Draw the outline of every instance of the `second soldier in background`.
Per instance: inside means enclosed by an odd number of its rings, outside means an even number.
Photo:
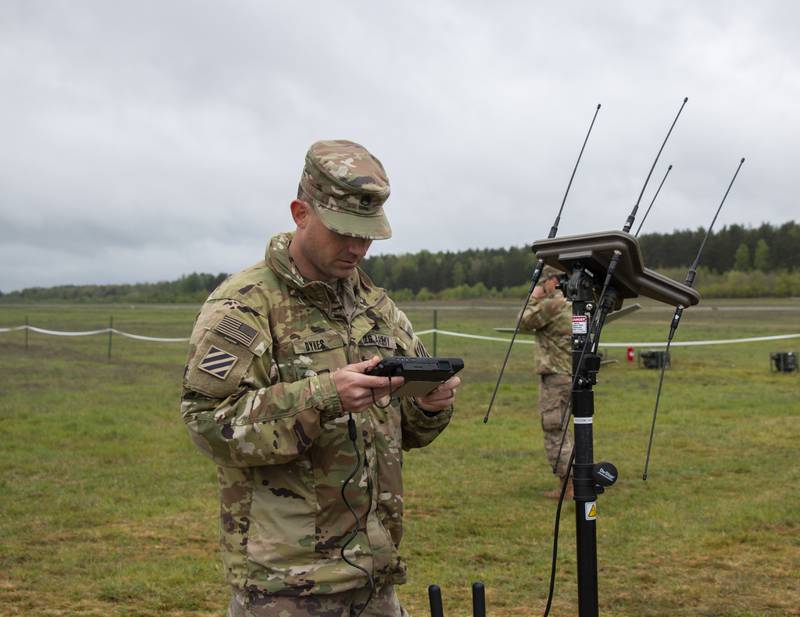
[[[558,476],[558,487],[544,494],[549,497],[558,497],[562,484],[568,477],[568,464],[573,442],[569,429],[567,412],[571,393],[572,355],[571,351],[572,313],[571,304],[557,287],[561,272],[550,266],[545,266],[539,282],[523,312],[520,327],[522,331],[532,331],[535,337],[536,371],[539,375],[539,409],[544,437],[544,447],[549,462]],[[572,497],[572,483],[568,482],[567,497]]]

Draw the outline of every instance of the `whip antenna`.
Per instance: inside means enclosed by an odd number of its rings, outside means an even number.
[[[685,105],[688,101],[688,97],[685,97],[659,149],[645,180],[636,203],[626,220],[623,231],[628,233],[634,222],[640,203],[653,171],[659,159],[665,145]],[[583,358],[590,344],[594,353],[599,345],[599,333],[602,328],[607,310],[602,308],[596,315],[596,319],[592,326],[592,331],[586,340],[578,361],[578,367],[582,366]],[[605,306],[606,293],[622,254],[618,251],[615,251],[608,265],[605,281],[597,304],[601,307]],[[562,423],[562,436],[555,464],[553,468],[554,472],[562,451],[564,442],[568,428],[569,411],[565,419],[566,424]],[[672,166],[670,165],[647,211],[649,211]],[[575,379],[573,379],[573,390],[575,387]]]
[[[669,129],[650,169],[648,173],[638,198],[623,228],[623,232],[629,232],[635,219],[639,204],[641,201],[643,194],[662,151],[684,107],[688,100],[688,97],[685,97]]]
[[[656,421],[666,364],[666,360],[672,340],[679,324],[684,308],[683,306],[677,306],[670,325],[664,359],[661,363],[659,382],[653,414],[645,463],[642,480],[647,481],[648,471]],[[704,248],[723,205],[738,174],[746,159],[742,158],[731,180],[701,244],[695,259],[687,274],[684,284],[692,288],[696,275],[696,270]]]
[[[533,291],[539,279],[544,266],[544,260],[538,259],[531,278],[531,284],[522,309],[519,314],[515,328],[507,350],[504,359],[487,411],[482,422],[487,423],[514,343],[516,337],[518,333],[523,313]],[[548,238],[550,239],[556,236],[562,212],[576,172],[595,122],[597,116],[602,104],[597,104],[593,117],[573,169],[566,189],[558,212],[549,233]]]
[[[651,201],[638,227],[636,232],[635,237],[638,237],[640,231],[660,191],[663,185],[673,166],[674,165],[670,164],[667,169],[662,180]]]
[[[615,251],[608,265],[605,281],[597,305],[602,308],[597,314],[590,336],[586,341],[584,348],[592,341],[592,353],[596,351],[599,342],[598,337],[603,325],[608,309],[604,304],[606,293],[621,257],[621,251]],[[623,228],[623,232],[628,233],[634,223],[638,208],[653,171],[685,105],[688,101],[688,97],[685,97],[660,147],[648,173],[636,202],[629,215]],[[651,206],[661,187],[660,185],[650,205]],[[671,164],[666,173],[668,174],[671,168]],[[661,184],[666,179],[666,174]],[[581,360],[583,355],[582,351]]]

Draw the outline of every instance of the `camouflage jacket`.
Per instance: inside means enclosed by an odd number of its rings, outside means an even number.
[[[288,256],[291,233],[272,237],[265,260],[227,279],[208,298],[196,320],[184,375],[181,412],[195,445],[218,465],[221,505],[221,546],[228,582],[251,593],[328,594],[366,586],[366,575],[341,560],[340,551],[357,525],[341,496],[342,485],[357,463],[347,429],[347,418],[331,376],[334,369],[377,355],[427,355],[404,313],[359,270],[343,284],[348,300],[326,283],[304,280]],[[360,519],[362,529],[347,546],[346,556],[385,584],[405,582],[405,565],[398,553],[403,521],[402,450],[428,445],[447,425],[453,410],[428,415],[408,399],[400,399],[384,410],[375,406],[353,416],[357,425],[357,443],[363,462],[345,493]]]
[[[572,332],[572,311],[571,304],[558,289],[541,299],[537,299],[532,296],[524,310],[520,326],[523,331],[533,331],[537,343],[536,348],[537,374],[558,374],[571,375],[572,371],[571,336]]]

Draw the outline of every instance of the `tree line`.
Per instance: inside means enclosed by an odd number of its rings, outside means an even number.
[[[83,303],[201,303],[228,275],[224,273],[215,274],[203,273],[191,273],[176,280],[148,283],[100,285],[63,285],[46,288],[42,287],[29,288],[4,294],[0,291],[0,302],[9,302],[39,303],[46,302]]]
[[[391,290],[411,290],[415,295],[423,289],[436,294],[448,289],[481,284],[487,288],[499,291],[527,283],[532,272],[535,258],[529,247],[514,247],[506,249],[487,249],[432,253],[425,250],[415,254],[373,256],[364,260],[363,267],[376,282]],[[766,223],[754,229],[735,224],[711,233],[702,257],[702,264],[707,274],[716,274],[734,271],[742,272],[759,271],[763,272],[792,271],[800,269],[800,225],[792,221],[777,227]],[[677,230],[670,233],[653,233],[640,236],[639,240],[645,264],[651,269],[682,268],[684,274],[693,261],[707,230],[701,227],[695,230]]]
[[[471,249],[455,252],[432,252],[425,250],[413,254],[379,255],[366,258],[362,266],[376,283],[390,290],[398,300],[456,299],[498,297],[516,298],[525,292],[536,259],[528,246],[492,249]],[[776,226],[766,223],[754,228],[733,224],[711,234],[702,257],[702,264],[696,284],[701,293],[709,297],[800,296],[800,225],[792,221]],[[29,288],[0,295],[0,302],[93,302],[156,303],[202,302],[228,274],[191,273],[173,281],[115,285],[65,285],[47,288]],[[639,237],[645,265],[681,281],[707,232],[703,227],[693,230],[677,230],[670,233],[650,233]]]

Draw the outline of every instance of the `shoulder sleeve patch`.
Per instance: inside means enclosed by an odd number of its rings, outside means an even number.
[[[220,379],[225,380],[237,362],[239,358],[234,355],[222,350],[212,344],[198,365],[200,370]]]
[[[188,363],[185,379],[184,387],[189,390],[195,391],[210,397],[222,399],[236,392],[243,377],[254,360],[254,353],[248,349],[225,338],[215,331],[207,331],[205,336],[201,339]]]

